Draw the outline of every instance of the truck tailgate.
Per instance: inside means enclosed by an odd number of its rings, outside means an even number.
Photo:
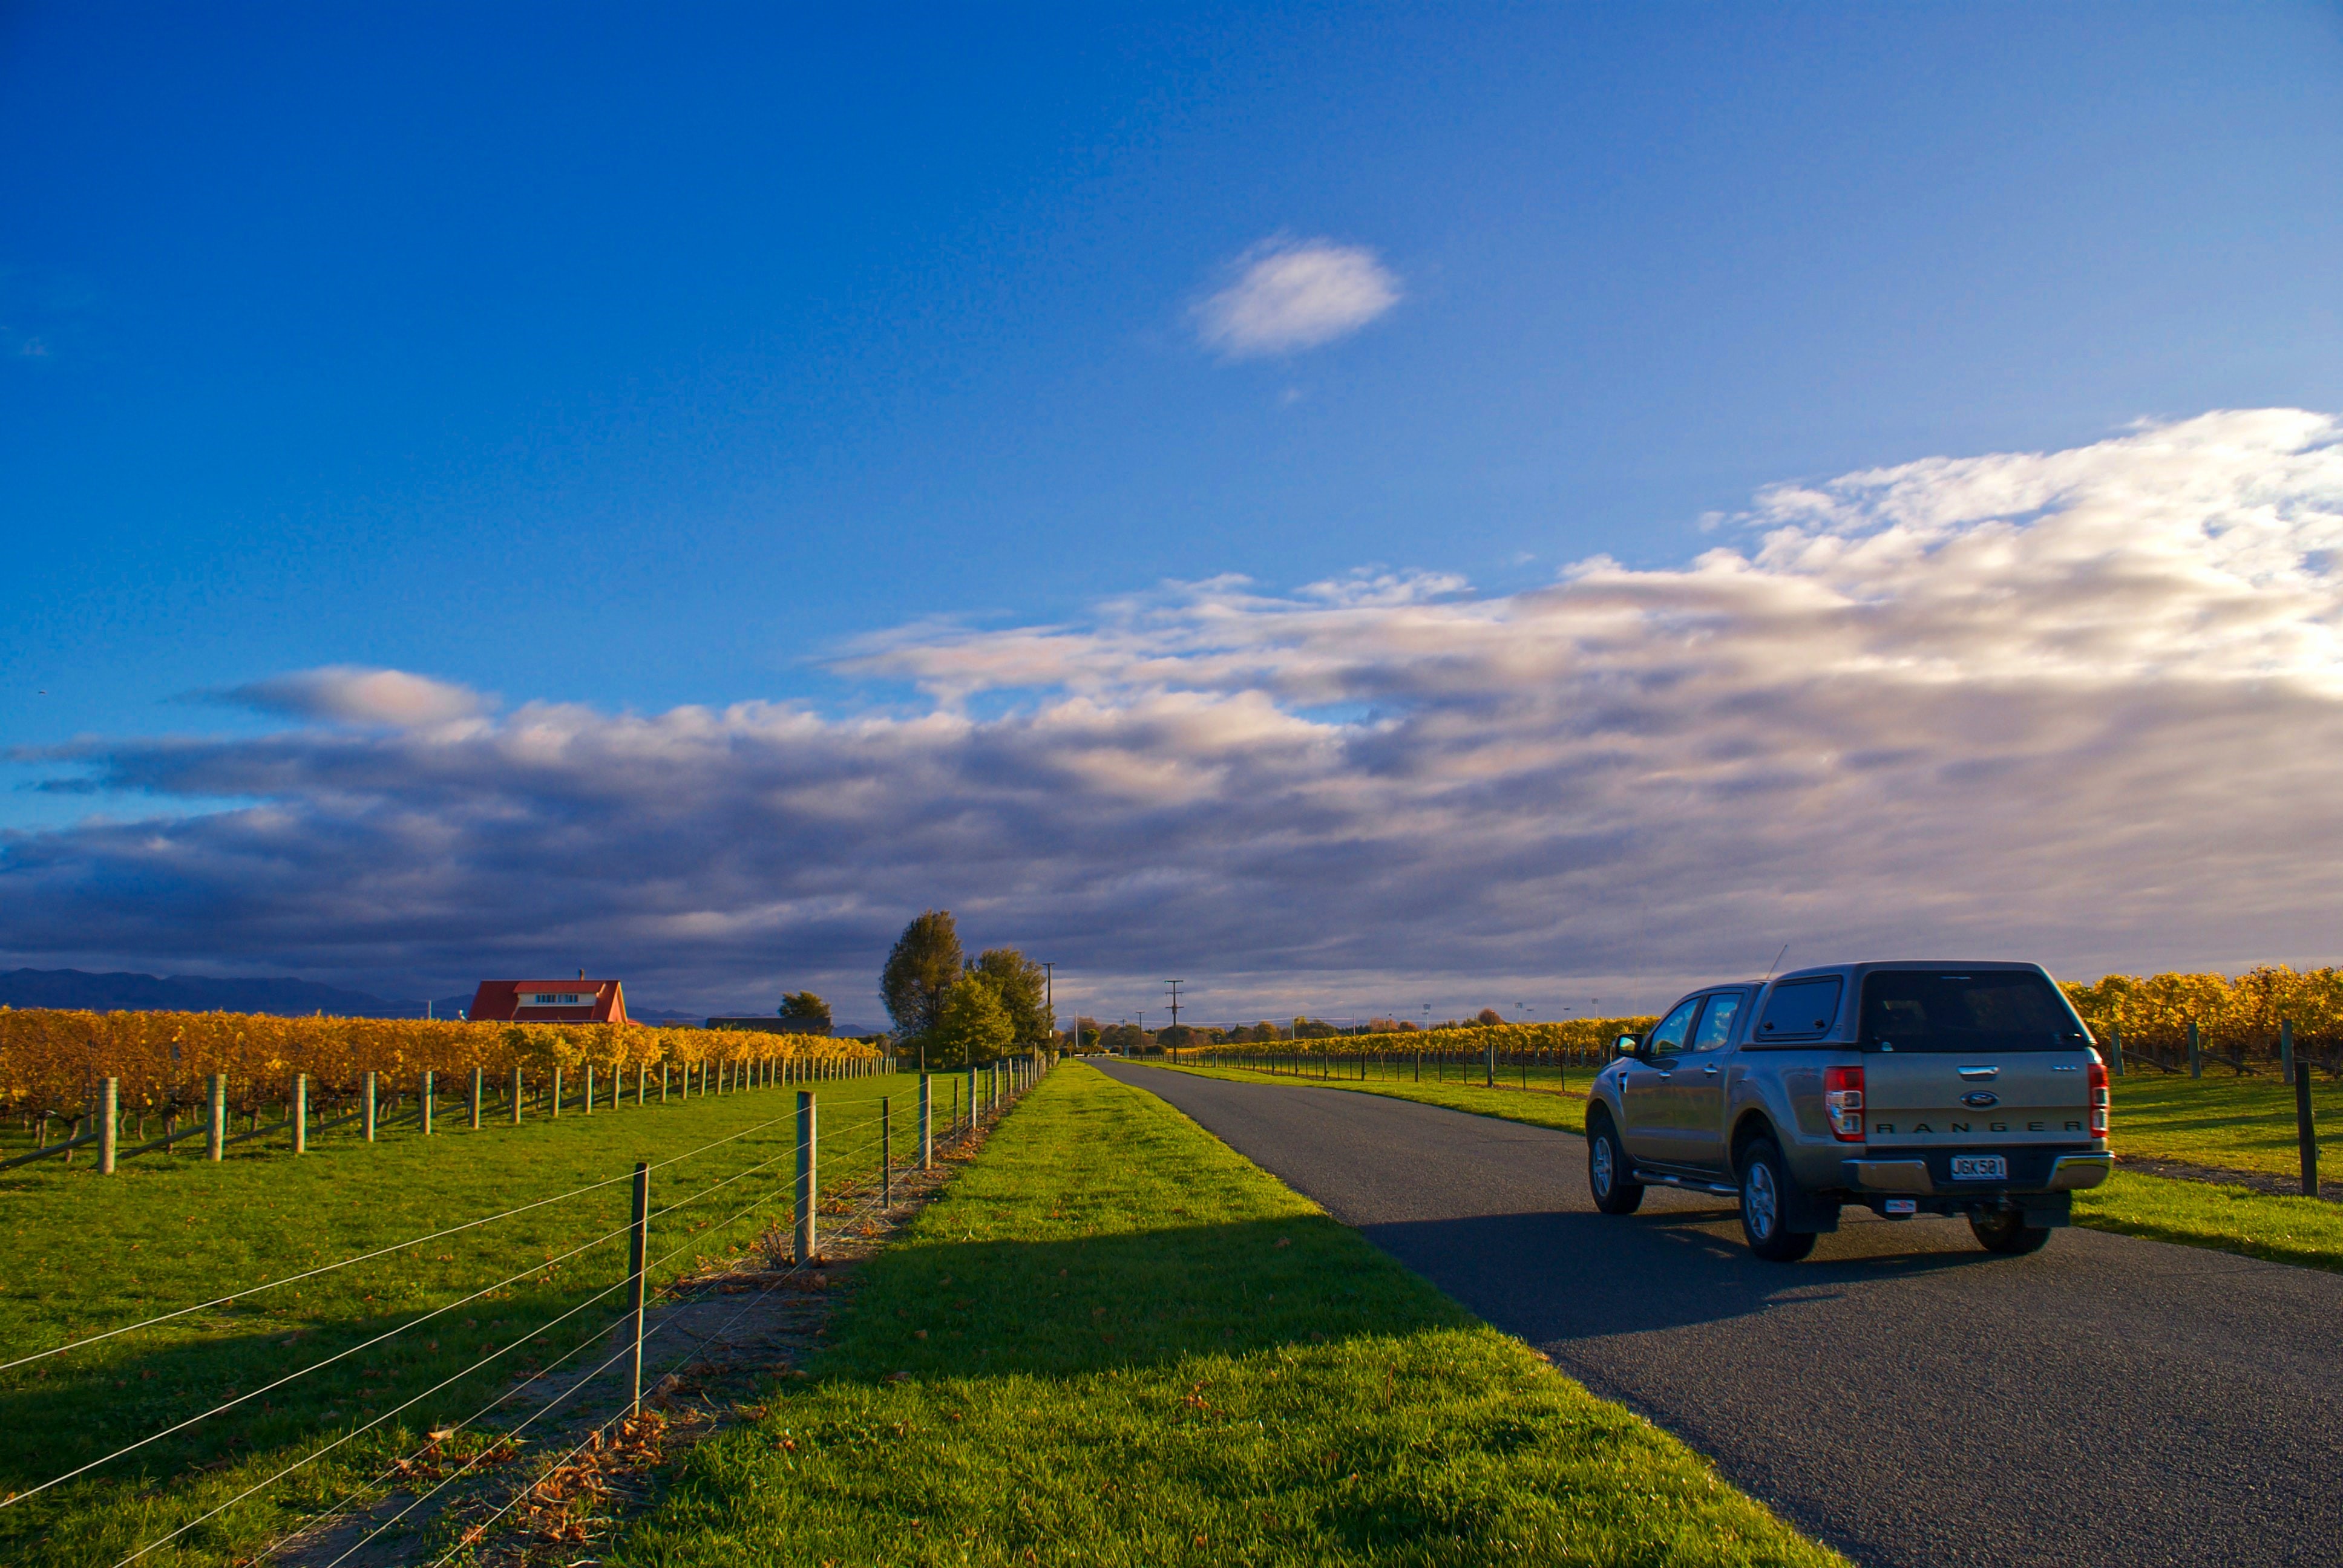
[[[2075,1142],[2089,1138],[2089,1054],[2079,1049],[2070,1051],[2019,1051],[1963,1055],[1932,1052],[1868,1053],[1863,1058],[1866,1143],[1873,1149],[1966,1147]]]

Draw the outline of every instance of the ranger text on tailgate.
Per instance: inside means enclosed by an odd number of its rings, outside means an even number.
[[[2107,1071],[2083,1023],[2046,971],[2035,964],[1995,962],[1863,962],[1803,970],[1766,982],[1707,986],[1678,1001],[1644,1037],[1628,1036],[1594,1085],[1587,1114],[1590,1188],[1604,1213],[1631,1213],[1652,1183],[1739,1196],[1744,1235],[1758,1256],[1781,1261],[1804,1258],[1851,1202],[1896,1220],[1924,1214],[1965,1216],[1983,1246],[2002,1252],[2032,1252],[2069,1221],[2072,1191],[2102,1183],[2110,1171]]]

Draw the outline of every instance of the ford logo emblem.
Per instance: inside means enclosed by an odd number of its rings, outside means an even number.
[[[1993,1092],[1983,1091],[1975,1091],[1962,1096],[1962,1103],[1972,1108],[1981,1109],[1992,1107],[1998,1103],[1998,1096]]]

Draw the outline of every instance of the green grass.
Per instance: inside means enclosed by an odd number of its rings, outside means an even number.
[[[636,1160],[663,1161],[720,1138],[733,1141],[652,1174],[653,1209],[693,1200],[653,1222],[650,1252],[666,1278],[739,1250],[786,1211],[794,1160],[793,1088],[701,1098],[469,1131],[444,1115],[432,1140],[401,1129],[371,1146],[347,1134],[318,1141],[307,1157],[242,1144],[218,1165],[186,1156],[134,1160],[112,1178],[51,1161],[0,1175],[0,1231],[8,1244],[0,1282],[0,1360],[7,1360],[628,1172]],[[110,1564],[338,1433],[349,1431],[616,1282],[627,1268],[624,1236],[566,1261],[548,1259],[627,1224],[631,1185],[624,1179],[583,1197],[0,1373],[0,1495],[13,1495],[231,1397],[526,1270],[486,1298],[50,1492],[0,1509],[0,1561]],[[367,1476],[435,1422],[476,1411],[519,1368],[550,1364],[620,1314],[614,1295],[366,1437],[143,1560],[150,1564],[222,1563],[245,1553]],[[826,1171],[840,1179],[874,1164],[877,1098],[894,1096],[899,1160],[910,1150],[916,1080],[900,1077],[820,1082]]]
[[[2279,1262],[2343,1271],[2343,1206],[2309,1198],[2273,1196],[2245,1188],[2118,1172],[2104,1187],[2077,1194],[2076,1223],[2157,1240],[2236,1252]]]
[[[1654,1426],[1588,1394],[1151,1096],[1071,1063],[1043,1082],[899,1242],[876,1257],[809,1380],[783,1384],[758,1421],[697,1447],[669,1493],[604,1560],[638,1568],[753,1563],[1481,1563],[1501,1560],[1624,1564],[1835,1563]]]
[[[1566,1081],[1573,1088],[1557,1089],[1551,1070],[1534,1079],[1530,1090],[1507,1085],[1501,1075],[1496,1087],[1484,1087],[1477,1079],[1415,1081],[1411,1078],[1301,1077],[1247,1069],[1214,1067],[1182,1061],[1172,1070],[1232,1081],[1337,1089],[1373,1093],[1584,1134],[1584,1091],[1597,1069],[1572,1070]],[[1166,1066],[1160,1062],[1142,1060],[1141,1065]]]
[[[2124,1156],[2166,1159],[2284,1177],[2298,1174],[2294,1090],[2272,1077],[2234,1077],[2211,1067],[2206,1079],[2193,1080],[2136,1068],[2112,1085],[2115,1145]],[[2317,1079],[2313,1091],[2314,1111],[2325,1144],[2343,1133],[2343,1083]]]

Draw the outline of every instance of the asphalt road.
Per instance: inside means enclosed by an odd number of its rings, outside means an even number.
[[[1960,1221],[1849,1216],[1805,1263],[1766,1264],[1745,1252],[1732,1202],[1654,1189],[1634,1218],[1603,1217],[1587,1194],[1583,1141],[1574,1136],[1353,1091],[1231,1082],[1117,1063],[1109,1074],[1155,1092],[1498,1327],[1530,1342],[1596,1393],[1625,1402],[1711,1457],[1728,1479],[1864,1565],[2245,1565],[2343,1561],[2343,1277],[2073,1228],[2030,1258],[1984,1253]]]

